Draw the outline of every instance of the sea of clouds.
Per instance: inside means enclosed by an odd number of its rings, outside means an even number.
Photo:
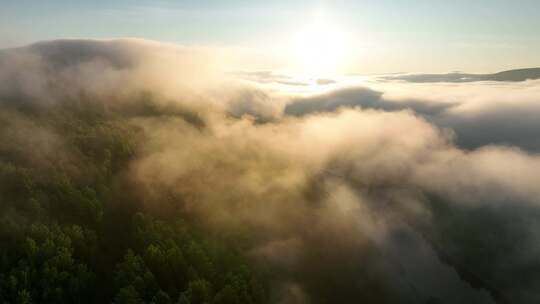
[[[38,162],[49,157],[71,157],[61,137],[34,124],[31,117],[15,109],[22,104],[37,109],[76,102],[98,103],[127,114],[141,92],[161,96],[153,102],[166,116],[131,115],[128,122],[142,129],[147,139],[137,152],[126,173],[136,192],[157,209],[165,194],[181,198],[185,212],[213,231],[249,231],[254,244],[248,254],[255,262],[267,265],[277,272],[274,300],[280,303],[319,303],[321,299],[332,299],[332,303],[538,303],[540,295],[540,80],[514,82],[490,81],[415,83],[400,79],[372,76],[349,76],[319,79],[300,78],[273,71],[226,71],[226,61],[217,50],[185,47],[135,39],[113,40],[60,40],[0,51],[0,133],[4,139],[20,141],[21,150]]]

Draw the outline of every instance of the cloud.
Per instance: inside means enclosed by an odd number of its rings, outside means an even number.
[[[103,98],[107,95],[121,96],[125,97],[135,91],[157,91],[164,96],[176,96],[180,91],[185,98],[192,98],[196,88],[200,91],[215,79],[219,70],[219,64],[210,50],[199,48],[188,48],[137,39],[103,40],[82,40],[75,39],[52,41],[34,44],[27,47],[4,50],[0,59],[0,98],[5,100],[36,101],[43,103],[54,103],[58,100],[69,98],[77,98],[81,93]]]
[[[273,71],[256,71],[252,72],[246,71],[240,71],[231,74],[234,76],[239,77],[243,79],[248,80],[254,81],[258,83],[273,83],[285,85],[296,86],[306,86],[310,84],[300,81],[295,80],[293,77],[281,74],[274,73]]]
[[[443,111],[453,106],[453,104],[445,103],[430,103],[429,101],[417,100],[406,100],[398,102],[383,99],[383,93],[366,87],[347,87],[318,95],[306,97],[294,98],[287,104],[284,110],[285,114],[299,116],[319,112],[332,112],[343,107],[355,107],[379,109],[389,111],[397,111],[407,109],[412,109],[417,113],[429,115],[434,115]]]
[[[331,79],[317,79],[316,82],[318,85],[327,85],[336,83],[336,81]]]
[[[417,228],[416,222],[430,221],[431,207],[426,201],[426,195],[443,197],[450,203],[449,208],[500,208],[504,206],[524,206],[535,209],[540,198],[535,186],[538,182],[538,157],[516,150],[497,147],[468,152],[453,147],[444,134],[409,112],[390,112],[350,110],[336,113],[313,116],[260,125],[247,120],[212,123],[212,131],[201,133],[178,128],[178,123],[163,124],[149,134],[160,134],[150,144],[158,148],[144,156],[135,165],[133,174],[149,189],[170,189],[182,197],[190,197],[188,208],[217,230],[232,226],[258,232],[265,241],[254,249],[287,274],[298,276],[309,294],[319,298],[333,298],[341,301],[370,293],[374,298],[386,296],[408,299],[435,297],[441,298],[466,297],[477,302],[491,302],[487,291],[474,291],[461,281],[457,273],[439,260],[440,248],[434,249],[420,235],[439,229],[436,222],[430,222],[427,230]],[[414,265],[418,254],[426,255],[422,268],[413,267],[402,274],[400,265]],[[373,276],[380,285],[380,294],[365,285],[367,278]],[[410,293],[410,285],[417,289],[438,282],[436,286],[417,295]],[[337,283],[320,285],[331,277]],[[406,250],[410,251],[409,256],[395,255]],[[487,283],[480,286],[491,292]],[[370,267],[364,270],[366,260]]]
[[[287,102],[283,112],[287,115],[300,116],[315,113],[332,112],[340,108],[366,108],[390,111],[411,110],[437,126],[454,132],[456,143],[463,148],[473,149],[492,144],[516,146],[532,152],[540,152],[539,132],[540,124],[537,118],[540,113],[540,81],[528,81],[527,82],[499,84],[491,83],[437,84],[389,84],[374,82],[370,88],[365,85],[351,85],[335,88],[317,95],[292,97]]]
[[[7,132],[26,150],[35,143],[52,144],[46,151],[61,150],[71,162],[77,161],[54,128],[36,132],[30,116],[45,109],[66,110],[100,105],[141,132],[144,139],[136,148],[135,157],[122,176],[149,210],[166,212],[166,202],[173,200],[187,217],[191,217],[218,235],[249,234],[249,256],[275,270],[275,301],[283,303],[355,303],[360,299],[369,303],[423,303],[444,302],[497,303],[534,303],[540,300],[538,275],[534,273],[524,280],[518,279],[523,271],[540,267],[537,225],[540,213],[540,156],[534,153],[535,143],[537,81],[499,86],[490,84],[416,85],[377,83],[342,88],[334,84],[325,92],[308,95],[281,93],[222,72],[219,53],[137,40],[101,41],[71,40],[46,42],[16,50],[4,51],[0,56],[0,117],[13,122]],[[256,76],[275,82],[272,72]],[[27,133],[34,133],[36,140],[23,141]],[[505,132],[489,129],[503,124]],[[499,146],[502,141],[519,147]],[[509,125],[519,119],[521,124]]]

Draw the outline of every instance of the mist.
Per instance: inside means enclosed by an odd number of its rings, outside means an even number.
[[[75,140],[50,123],[59,112],[71,115],[98,115],[102,125],[92,136],[98,141],[109,129],[135,133],[130,156],[113,174],[114,188],[130,199],[116,203],[118,208],[132,208],[131,203],[158,217],[178,216],[196,225],[207,235],[242,243],[243,256],[257,267],[270,268],[269,300],[273,303],[535,303],[540,300],[540,278],[536,270],[540,265],[540,159],[539,80],[517,82],[411,83],[372,78],[352,83],[332,79],[314,80],[317,91],[307,94],[281,88],[313,86],[308,82],[272,72],[226,73],[226,60],[219,50],[184,47],[142,40],[121,40],[63,40],[43,42],[0,52],[0,151],[3,159],[37,169],[46,176],[60,167],[83,181],[93,174],[85,154],[71,147]]]

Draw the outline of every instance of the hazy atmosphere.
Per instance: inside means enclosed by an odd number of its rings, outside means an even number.
[[[125,1],[0,1],[0,253],[0,302],[4,303],[307,304],[330,303],[536,303],[540,302],[540,4],[536,1],[329,1]]]

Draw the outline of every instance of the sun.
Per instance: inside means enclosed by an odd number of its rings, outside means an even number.
[[[337,73],[345,62],[345,58],[347,54],[347,41],[345,32],[334,25],[322,19],[319,19],[296,32],[293,42],[293,51],[297,67],[302,73],[309,74],[313,76],[322,76]]]

